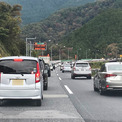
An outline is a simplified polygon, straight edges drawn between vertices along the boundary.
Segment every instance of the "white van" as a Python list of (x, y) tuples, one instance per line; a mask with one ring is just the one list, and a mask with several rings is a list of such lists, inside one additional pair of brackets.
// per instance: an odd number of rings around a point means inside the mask
[(5, 57), (0, 59), (0, 99), (1, 101), (5, 99), (31, 99), (35, 101), (37, 105), (37, 106), (41, 106), (41, 101), (43, 97), (43, 82), (42, 75), (40, 71), (39, 63), (38, 59), (33, 57), (17, 56), (12, 56), (8, 57)]

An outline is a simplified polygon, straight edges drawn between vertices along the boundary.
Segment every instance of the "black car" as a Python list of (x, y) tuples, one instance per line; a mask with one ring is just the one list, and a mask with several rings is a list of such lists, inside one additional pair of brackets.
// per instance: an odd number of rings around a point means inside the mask
[(48, 77), (52, 76), (51, 75), (51, 71), (50, 67), (48, 63), (45, 63), (45, 65), (48, 70)]
[(43, 89), (46, 90), (48, 89), (48, 69), (46, 65), (45, 64), (44, 60), (43, 59), (39, 59), (39, 61), (41, 72), (43, 76)]

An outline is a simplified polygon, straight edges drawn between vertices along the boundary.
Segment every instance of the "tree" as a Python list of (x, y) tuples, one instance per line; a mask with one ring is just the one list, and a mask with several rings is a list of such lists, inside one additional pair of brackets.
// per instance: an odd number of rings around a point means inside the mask
[(19, 55), (21, 53), (20, 50), (19, 46), (21, 46), (18, 44), (23, 43), (20, 40), (20, 33), (21, 31), (20, 26), (21, 20), (20, 16), (20, 12), (22, 8), (21, 5), (14, 5), (12, 6), (4, 2), (0, 2), (0, 43), (6, 48), (7, 52), (11, 55)]
[(109, 45), (108, 45), (106, 49), (106, 50), (108, 54), (109, 55), (111, 56), (109, 57), (116, 58), (117, 58), (118, 51), (118, 47), (117, 43), (113, 43)]

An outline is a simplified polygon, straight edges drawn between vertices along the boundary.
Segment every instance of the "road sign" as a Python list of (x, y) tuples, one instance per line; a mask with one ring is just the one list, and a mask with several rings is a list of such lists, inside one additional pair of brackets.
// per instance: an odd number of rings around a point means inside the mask
[(42, 43), (38, 42), (40, 43), (36, 42), (34, 44), (34, 50), (41, 50), (45, 51), (47, 48), (47, 44), (46, 43)]

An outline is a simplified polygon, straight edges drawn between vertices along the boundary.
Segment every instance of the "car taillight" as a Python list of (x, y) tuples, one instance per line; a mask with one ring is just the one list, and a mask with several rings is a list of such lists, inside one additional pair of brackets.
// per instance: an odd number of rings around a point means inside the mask
[(73, 68), (74, 72), (76, 69), (74, 66)]
[(15, 62), (22, 62), (24, 60), (22, 59), (14, 59)]
[(104, 78), (117, 76), (118, 75), (112, 74), (106, 74), (104, 77)]
[(1, 72), (0, 74), (0, 84), (1, 82)]
[(40, 81), (40, 72), (39, 67), (39, 63), (37, 63), (37, 73), (35, 75), (35, 83), (41, 82)]
[(108, 86), (110, 85), (106, 85), (106, 88), (110, 87)]

